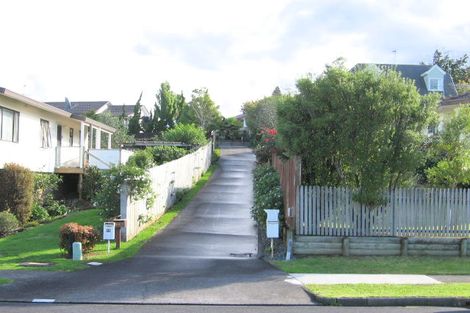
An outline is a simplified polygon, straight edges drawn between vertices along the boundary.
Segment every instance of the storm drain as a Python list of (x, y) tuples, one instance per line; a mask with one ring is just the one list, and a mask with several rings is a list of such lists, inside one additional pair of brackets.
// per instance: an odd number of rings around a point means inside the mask
[(232, 257), (243, 258), (249, 258), (253, 257), (253, 253), (230, 253), (231, 258)]

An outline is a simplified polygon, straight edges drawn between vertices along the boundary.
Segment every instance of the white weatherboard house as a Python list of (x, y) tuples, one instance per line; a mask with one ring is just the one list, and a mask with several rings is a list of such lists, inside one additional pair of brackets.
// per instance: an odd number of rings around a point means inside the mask
[(87, 164), (96, 165), (102, 168), (107, 168), (112, 163), (120, 163), (122, 155), (120, 150), (104, 150), (103, 148), (111, 149), (111, 137), (115, 129), (92, 119), (80, 115), (76, 115), (53, 106), (24, 96), (0, 87), (0, 169), (7, 163), (16, 163), (37, 172), (68, 174), (82, 174)]

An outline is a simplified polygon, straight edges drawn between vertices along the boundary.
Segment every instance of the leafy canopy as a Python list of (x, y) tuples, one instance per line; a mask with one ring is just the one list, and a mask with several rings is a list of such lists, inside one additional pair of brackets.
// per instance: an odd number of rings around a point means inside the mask
[(382, 190), (404, 184), (412, 179), (416, 168), (422, 160), (420, 146), (424, 139), (423, 130), (436, 116), (436, 110), (438, 99), (437, 95), (420, 96), (412, 82), (404, 79), (395, 71), (378, 72), (375, 68), (352, 72), (347, 70), (341, 65), (329, 66), (322, 75), (316, 79), (309, 77), (301, 79), (297, 82), (298, 94), (280, 103), (278, 115), (278, 128), (280, 144), (288, 153), (300, 156), (304, 163), (304, 180), (311, 184), (328, 185), (346, 185), (357, 189), (356, 200), (364, 204), (375, 205), (382, 201), (381, 196)]

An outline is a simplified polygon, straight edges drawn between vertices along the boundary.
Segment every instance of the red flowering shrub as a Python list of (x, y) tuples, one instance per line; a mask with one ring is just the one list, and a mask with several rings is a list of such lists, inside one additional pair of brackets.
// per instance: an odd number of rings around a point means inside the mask
[(258, 162), (263, 163), (268, 162), (272, 158), (272, 153), (276, 151), (276, 142), (277, 130), (272, 128), (266, 128), (261, 130), (259, 134), (260, 140), (258, 144), (255, 149), (256, 154)]
[(86, 226), (80, 225), (76, 223), (68, 223), (63, 225), (60, 229), (60, 248), (65, 250), (67, 257), (70, 258), (72, 257), (72, 246), (73, 242), (81, 242), (82, 244), (83, 253), (86, 253), (92, 250), (96, 243), (99, 239), (99, 235), (97, 231), (91, 226)]

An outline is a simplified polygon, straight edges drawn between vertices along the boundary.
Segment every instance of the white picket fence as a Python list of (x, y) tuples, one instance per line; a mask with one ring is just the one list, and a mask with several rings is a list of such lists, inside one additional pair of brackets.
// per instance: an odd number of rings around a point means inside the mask
[(122, 230), (123, 241), (129, 240), (147, 227), (150, 223), (160, 216), (175, 203), (176, 197), (176, 193), (185, 189), (191, 188), (200, 178), (209, 167), (211, 163), (212, 151), (212, 142), (195, 151), (178, 159), (163, 164), (150, 169), (149, 171), (152, 181), (152, 188), (156, 196), (151, 207), (147, 207), (146, 199), (139, 200), (135, 201), (130, 198), (127, 188), (122, 188), (120, 196), (120, 204), (121, 218), (126, 219), (126, 226)]
[(353, 191), (347, 188), (311, 186), (299, 186), (297, 191), (296, 220), (296, 235), (329, 236), (388, 236), (411, 237), (470, 237), (470, 190), (465, 189), (411, 188), (398, 188), (385, 194), (386, 204), (375, 208), (371, 208), (353, 201)]

